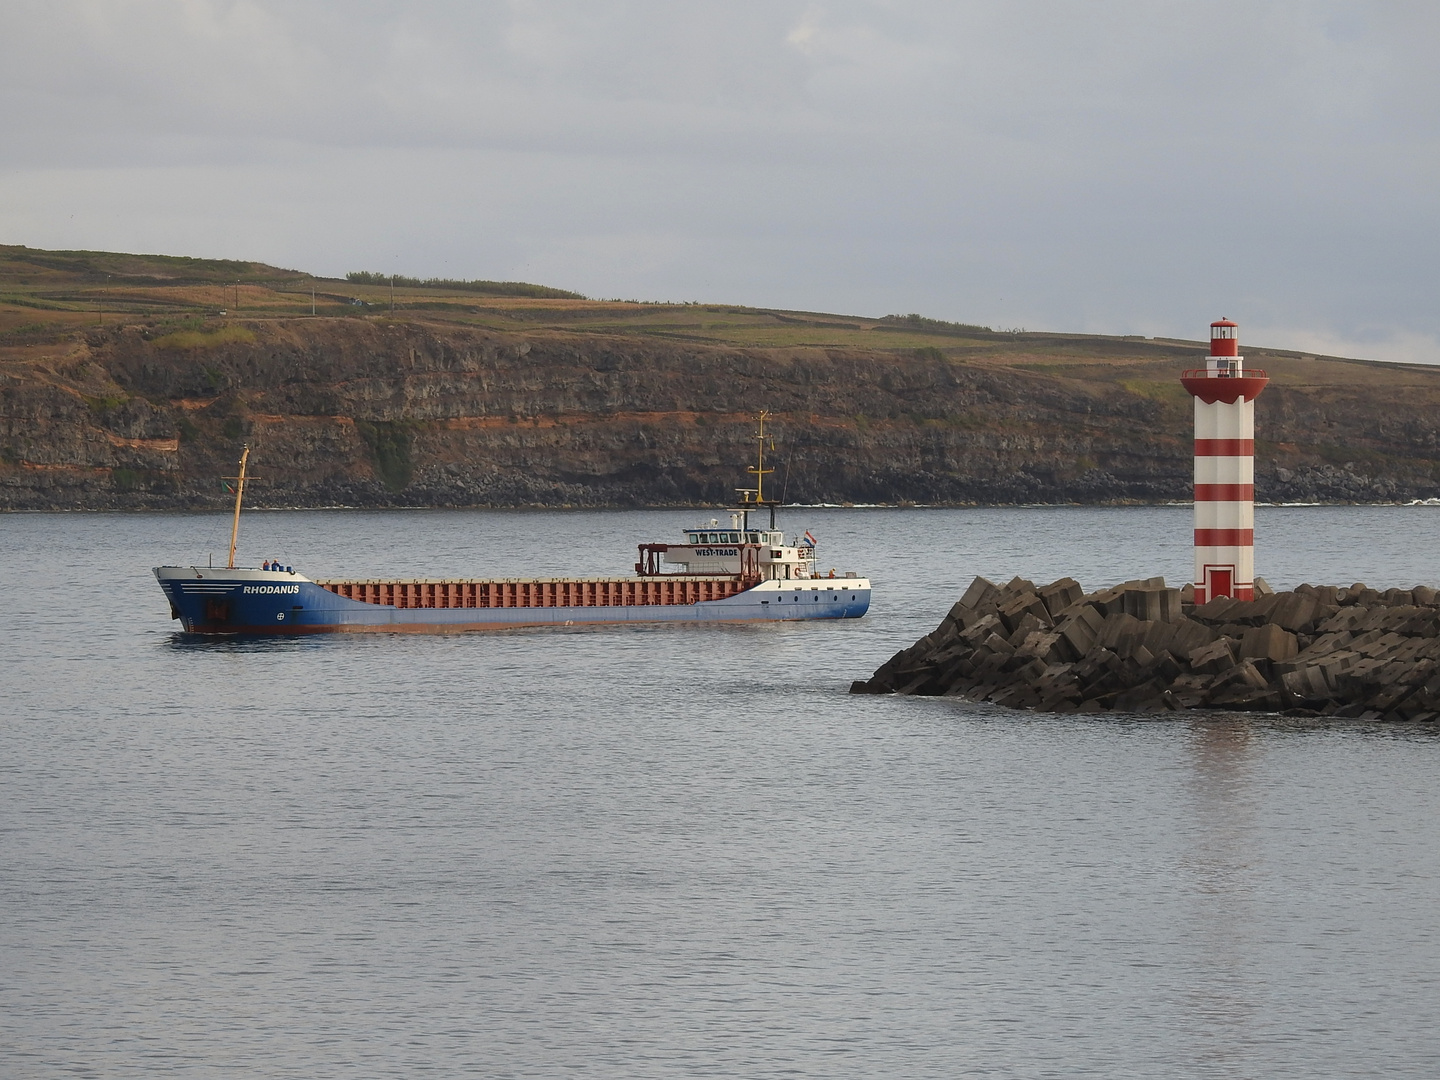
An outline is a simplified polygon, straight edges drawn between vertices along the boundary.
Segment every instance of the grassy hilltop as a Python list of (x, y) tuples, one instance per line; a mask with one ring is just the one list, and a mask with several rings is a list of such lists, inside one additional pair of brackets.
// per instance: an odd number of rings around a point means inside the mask
[[(256, 500), (285, 505), (625, 505), (723, 502), (742, 479), (750, 412), (775, 410), (787, 497), (794, 501), (1103, 502), (1185, 499), (1190, 477), (1191, 408), (1177, 377), (1208, 351), (1202, 342), (999, 331), (914, 316), (859, 317), (720, 305), (598, 300), (530, 283), (396, 279), (361, 272), (339, 281), (250, 262), (0, 247), (0, 508), (209, 505), (221, 499), (214, 477), (228, 473), (241, 441), (249, 441), (272, 479)], [(1257, 488), (1260, 499), (1366, 501), (1440, 495), (1440, 371), (1436, 370), (1244, 347), (1248, 363), (1266, 368), (1273, 381), (1257, 405)]]

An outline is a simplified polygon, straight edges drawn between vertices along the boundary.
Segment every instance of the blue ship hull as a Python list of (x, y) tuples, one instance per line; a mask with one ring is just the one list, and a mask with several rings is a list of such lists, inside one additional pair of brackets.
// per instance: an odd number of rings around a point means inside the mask
[(636, 604), (575, 607), (398, 607), (345, 598), (297, 574), (280, 571), (171, 566), (155, 568), (156, 577), (184, 631), (197, 634), (268, 635), (350, 632), (398, 632), (447, 633), (534, 626), (658, 622), (750, 622), (858, 618), (868, 611), (871, 590), (868, 579), (768, 581), (725, 598), (686, 604)]

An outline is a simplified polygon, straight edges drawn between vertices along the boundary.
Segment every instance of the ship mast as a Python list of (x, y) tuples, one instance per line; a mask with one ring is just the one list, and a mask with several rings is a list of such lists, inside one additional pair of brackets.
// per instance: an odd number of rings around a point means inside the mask
[(232, 531), (227, 568), (234, 569), (235, 552), (238, 538), (238, 531), (243, 494), (246, 477), (246, 468), (249, 450), (248, 444), (245, 443), (239, 463), (238, 476), (234, 478), (237, 482)]
[(771, 414), (763, 409), (758, 415), (757, 446), (757, 466), (747, 467), (747, 472), (756, 475), (755, 501), (758, 506), (768, 505), (770, 509), (770, 529), (775, 528), (775, 502), (765, 500), (763, 492), (764, 477), (775, 470), (765, 468), (764, 460), (765, 440), (765, 421), (771, 418)]

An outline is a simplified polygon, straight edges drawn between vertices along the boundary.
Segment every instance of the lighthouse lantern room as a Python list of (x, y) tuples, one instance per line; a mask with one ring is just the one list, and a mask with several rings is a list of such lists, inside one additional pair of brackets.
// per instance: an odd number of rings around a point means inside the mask
[(1185, 371), (1180, 380), (1194, 400), (1194, 513), (1195, 599), (1197, 605), (1222, 596), (1240, 599), (1253, 599), (1254, 559), (1254, 402), (1269, 381), (1264, 371), (1246, 368), (1238, 350), (1238, 325), (1226, 318), (1211, 324), (1210, 352), (1205, 368)]

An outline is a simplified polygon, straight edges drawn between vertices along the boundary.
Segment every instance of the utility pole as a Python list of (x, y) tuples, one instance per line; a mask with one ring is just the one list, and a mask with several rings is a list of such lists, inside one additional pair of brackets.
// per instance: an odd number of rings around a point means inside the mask
[(390, 313), (393, 317), (395, 309), (395, 295), (394, 291), (395, 285), (395, 276), (392, 272), (390, 286)]
[(315, 285), (312, 280), (312, 318), (316, 314), (315, 291)]

